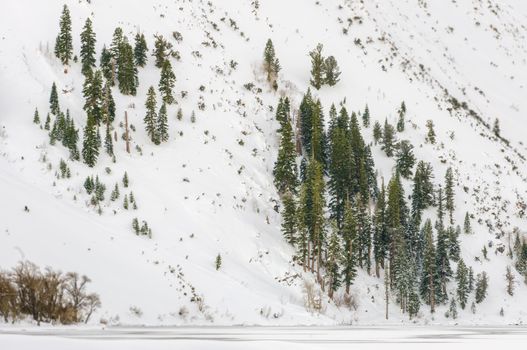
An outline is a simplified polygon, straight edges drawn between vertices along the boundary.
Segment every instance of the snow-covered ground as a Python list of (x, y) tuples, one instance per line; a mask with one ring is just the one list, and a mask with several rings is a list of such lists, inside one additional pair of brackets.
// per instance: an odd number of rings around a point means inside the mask
[[(373, 120), (396, 122), (396, 110), (404, 99), (408, 110), (407, 129), (399, 138), (412, 140), (417, 158), (433, 163), (437, 183), (442, 183), (447, 166), (453, 166), (456, 178), (456, 222), (461, 225), (466, 211), (472, 213), (475, 234), (462, 237), (462, 257), (476, 272), (487, 271), (490, 278), (489, 295), (474, 314), (466, 308), (455, 321), (443, 317), (447, 307), (441, 307), (433, 318), (424, 306), (417, 323), (505, 324), (526, 322), (527, 314), (526, 288), (518, 274), (515, 297), (506, 295), (504, 273), (511, 260), (495, 248), (509, 244), (509, 234), (516, 227), (527, 232), (527, 221), (519, 212), (527, 197), (526, 145), (527, 99), (527, 2), (519, 0), (487, 1), (396, 0), (343, 1), (264, 0), (257, 9), (252, 1), (159, 1), (93, 0), (3, 0), (0, 13), (0, 268), (10, 268), (22, 259), (88, 275), (93, 281), (90, 288), (101, 295), (102, 307), (91, 321), (115, 324), (368, 324), (385, 322), (382, 281), (361, 270), (352, 290), (358, 309), (339, 308), (325, 300), (324, 313), (311, 313), (305, 310), (303, 284), (313, 278), (291, 263), (292, 250), (280, 235), (280, 216), (274, 209), (278, 199), (271, 173), (277, 150), (277, 123), (268, 106), (276, 106), (279, 96), (289, 95), (295, 109), (309, 85), (310, 60), (307, 54), (321, 41), (326, 55), (335, 55), (343, 72), (339, 84), (314, 92), (322, 100), (326, 115), (330, 105), (345, 100), (349, 110), (360, 111), (368, 104)], [(170, 142), (158, 147), (149, 142), (143, 127), (144, 103), (149, 85), (158, 86), (159, 72), (152, 60), (139, 73), (140, 87), (136, 97), (122, 96), (114, 89), (118, 113), (116, 125), (123, 120), (125, 109), (137, 130), (132, 135), (132, 154), (126, 154), (122, 139), (115, 144), (117, 163), (103, 155), (93, 170), (80, 163), (70, 163), (71, 179), (57, 179), (59, 159), (67, 159), (68, 151), (59, 145), (49, 146), (47, 133), (31, 122), (35, 107), (45, 119), (51, 85), (57, 82), (61, 107), (69, 109), (78, 128), (85, 126), (80, 65), (74, 63), (67, 73), (52, 53), (63, 3), (68, 5), (72, 13), (75, 53), (79, 53), (79, 34), (87, 16), (93, 18), (98, 50), (110, 42), (114, 28), (120, 25), (131, 39), (138, 30), (144, 32), (151, 50), (156, 32), (172, 39), (172, 31), (180, 31), (184, 38), (180, 45), (171, 39), (182, 58), (174, 63), (178, 104), (169, 108)], [(87, 175), (98, 175), (107, 187), (107, 195), (127, 170), (138, 209), (125, 211), (120, 201), (106, 201), (99, 216), (82, 187)], [(260, 67), (266, 38), (272, 38), (282, 66), (278, 93), (269, 88)], [(387, 181), (395, 164), (376, 146), (372, 147), (379, 174)], [(467, 112), (470, 108), (488, 125), (499, 117), (503, 136), (510, 141), (510, 147), (493, 137), (491, 131)], [(133, 235), (132, 218), (146, 219), (154, 232), (151, 240)], [(425, 144), (425, 122), (431, 118), (436, 126), (438, 145)], [(409, 322), (391, 302), (391, 322)], [(469, 106), (451, 112), (451, 97)], [(481, 248), (491, 242), (488, 261), (482, 258)], [(220, 253), (224, 264), (217, 272), (213, 260)], [(367, 141), (372, 142), (371, 128), (362, 130)], [(183, 121), (175, 119), (178, 107), (183, 108)], [(242, 85), (252, 82), (256, 87), (249, 91)], [(202, 305), (191, 301), (192, 295), (202, 299)], [(188, 97), (180, 98), (180, 91), (188, 91)], [(197, 108), (200, 101), (205, 102), (205, 110)], [(197, 122), (189, 121), (194, 110)], [(231, 59), (239, 64), (231, 69)]]
[(326, 350), (341, 349), (421, 349), (425, 347), (429, 349), (462, 349), (473, 348), (492, 349), (498, 347), (509, 349), (523, 349), (527, 340), (527, 329), (523, 327), (435, 327), (396, 326), (380, 327), (371, 327), (336, 328), (330, 327), (199, 327), (163, 328), (110, 328), (102, 330), (94, 329), (49, 329), (27, 330), (20, 329), (0, 331), (0, 343), (7, 349), (64, 349), (95, 350), (110, 349), (114, 350), (127, 349), (170, 349), (179, 348), (192, 350), (219, 349), (259, 349), (280, 348), (309, 350), (322, 349)]

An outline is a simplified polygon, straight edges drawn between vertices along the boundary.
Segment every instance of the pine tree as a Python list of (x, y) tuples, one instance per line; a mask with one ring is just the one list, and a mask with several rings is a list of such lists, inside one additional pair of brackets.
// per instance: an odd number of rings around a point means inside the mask
[(512, 296), (514, 295), (514, 288), (515, 278), (514, 274), (513, 274), (510, 266), (507, 266), (506, 271), (505, 278), (507, 283), (506, 286), (506, 290), (509, 295)]
[(412, 196), (412, 215), (415, 221), (420, 223), (421, 212), (429, 206), (434, 204), (434, 189), (432, 181), (433, 177), (433, 171), (430, 163), (426, 163), (423, 161), (419, 161), (417, 165), (414, 177), (414, 180)]
[(145, 104), (146, 110), (146, 114), (144, 120), (146, 131), (149, 137), (154, 144), (159, 144), (159, 139), (156, 126), (157, 120), (157, 113), (156, 111), (157, 107), (156, 94), (154, 88), (151, 86), (148, 91), (147, 95), (147, 99)]
[(382, 266), (383, 268), (385, 259), (386, 261), (389, 242), (389, 236), (387, 226), (386, 210), (385, 197), (385, 193), (384, 180), (381, 186), (381, 190), (377, 198), (377, 201), (375, 209), (374, 226), (374, 236), (373, 243), (375, 266), (377, 278), (380, 274), (378, 269)]
[(55, 48), (55, 54), (57, 58), (59, 58), (64, 65), (68, 65), (73, 55), (73, 48), (71, 30), (71, 19), (69, 10), (67, 6), (68, 5), (64, 5), (62, 13), (60, 20), (60, 31), (56, 39)]
[(398, 117), (397, 127), (397, 131), (399, 132), (403, 132), (405, 129), (405, 123), (406, 107), (404, 101), (403, 101), (399, 110), (398, 111), (399, 119)]
[(464, 222), (464, 233), (467, 234), (471, 234), (472, 232), (471, 224), (470, 221), (470, 217), (468, 212), (466, 212)]
[(410, 178), (412, 174), (412, 169), (414, 165), (416, 160), (413, 151), (413, 147), (408, 140), (404, 140), (398, 143), (396, 158), (396, 167), (401, 176), (406, 179)]
[(124, 175), (123, 176), (122, 183), (123, 181), (123, 186), (124, 188), (128, 188), (129, 184), (129, 180), (127, 172), (125, 171)]
[(118, 184), (116, 183), (114, 188), (111, 194), (110, 200), (113, 201), (114, 201), (118, 199), (120, 194)]
[(107, 124), (106, 127), (105, 140), (104, 144), (106, 153), (110, 156), (114, 156), (113, 146), (113, 142), (109, 124)]
[(92, 27), (92, 22), (90, 18), (87, 18), (83, 31), (81, 34), (81, 49), (80, 54), (82, 65), (82, 74), (87, 75), (96, 65), (95, 53), (96, 37)]
[(469, 278), (468, 274), (469, 272), (463, 260), (461, 259), (458, 264), (456, 273), (457, 289), (457, 295), (462, 309), (465, 309), (470, 291), (469, 288)]
[(219, 253), (216, 257), (215, 262), (215, 269), (218, 270), (221, 268), (222, 263), (222, 259), (220, 254)]
[(457, 319), (458, 315), (456, 300), (453, 296), (451, 299), (451, 303), (450, 304), (448, 313), (453, 319)]
[(93, 115), (88, 114), (86, 126), (84, 130), (84, 138), (83, 145), (82, 154), (84, 161), (88, 166), (93, 167), (97, 160), (99, 153), (99, 149), (97, 143), (97, 138), (96, 125)]
[(174, 102), (174, 98), (172, 92), (175, 84), (176, 78), (174, 73), (173, 73), (171, 64), (169, 59), (165, 59), (162, 65), (161, 74), (159, 84), (159, 88), (160, 94), (164, 103), (171, 104)]
[(110, 81), (106, 81), (103, 90), (102, 105), (101, 110), (102, 108), (102, 121), (107, 124), (111, 124), (115, 119), (116, 108), (114, 99), (112, 93)]
[(148, 49), (147, 44), (145, 37), (143, 33), (137, 33), (135, 37), (134, 56), (136, 66), (140, 67), (144, 67), (146, 64), (148, 59), (147, 56)]
[(53, 82), (49, 101), (50, 105), (50, 110), (53, 115), (57, 116), (60, 114), (60, 110), (58, 97), (57, 88), (55, 82)]
[(314, 106), (314, 102), (312, 98), (310, 89), (308, 89), (307, 93), (304, 95), (299, 108), (300, 120), (300, 124), (302, 145), (306, 154), (311, 155), (312, 127), (313, 112)]
[(159, 141), (161, 142), (165, 142), (169, 139), (168, 126), (167, 110), (166, 105), (167, 104), (163, 103), (159, 111), (158, 117), (156, 121), (156, 132), (158, 136)]
[(111, 46), (110, 44), (109, 51), (110, 53), (112, 58), (116, 61), (118, 61), (120, 53), (120, 47), (124, 40), (124, 34), (122, 28), (118, 27), (116, 27), (113, 34), (112, 39)]
[(453, 175), (452, 169), (453, 168), (449, 167), (446, 172), (445, 179), (445, 209), (449, 212), (450, 224), (454, 223), (453, 217), (453, 213), (455, 208), (454, 201), (454, 196), (455, 196), (454, 192)]
[(276, 80), (280, 70), (280, 66), (278, 58), (276, 58), (275, 50), (271, 39), (268, 39), (265, 47), (264, 54), (264, 69), (267, 75), (267, 81), (273, 84)]
[(326, 165), (327, 145), (326, 135), (324, 129), (324, 119), (323, 112), (320, 100), (317, 100), (313, 108), (312, 120), (311, 141), (311, 155), (322, 165), (323, 169), (326, 169)]
[(103, 112), (102, 108), (103, 102), (102, 77), (102, 73), (99, 69), (92, 74), (92, 72), (90, 69), (86, 74), (84, 83), (83, 88), (83, 93), (85, 100), (84, 109), (86, 113), (91, 115), (94, 119), (94, 120), (98, 127), (103, 121)]
[(434, 129), (434, 124), (432, 120), (428, 120), (426, 124), (428, 131), (425, 141), (428, 143), (435, 144), (436, 142), (436, 135)]
[(157, 68), (162, 68), (163, 64), (168, 58), (170, 56), (170, 52), (172, 48), (172, 44), (165, 40), (163, 36), (161, 35), (155, 35), (155, 45), (153, 55), (155, 58), (155, 64)]
[(499, 119), (496, 118), (493, 125), (493, 129), (492, 130), (495, 135), (495, 136), (500, 137), (500, 132), (501, 132), (499, 123)]
[(395, 131), (392, 125), (387, 122), (389, 121), (385, 120), (385, 122), (382, 137), (382, 147), (381, 147), (385, 152), (388, 157), (392, 157), (393, 156), (395, 141), (396, 143), (395, 136)]
[(459, 236), (461, 232), (461, 230), (459, 226), (457, 226), (455, 230), (452, 226), (449, 226), (447, 230), (448, 240), (449, 251), (448, 254), (450, 258), (454, 261), (458, 261), (460, 258), (460, 247)]
[(110, 86), (115, 86), (115, 78), (116, 60), (113, 56), (111, 51), (104, 46), (101, 52), (100, 61), (100, 67), (107, 82)]
[[(437, 239), (436, 262), (438, 277), (440, 281), (440, 288), (436, 288), (436, 299), (439, 304), (447, 300), (446, 285), (451, 275), (452, 277), (452, 271), (450, 265), (448, 251), (448, 236), (444, 228), (442, 223), (441, 214), (438, 214), (439, 218), (438, 222), (436, 223), (437, 231)], [(441, 207), (442, 199), (439, 200), (438, 212), (441, 213)]]
[(67, 116), (63, 141), (64, 146), (68, 148), (70, 152), (70, 159), (75, 160), (79, 160), (80, 157), (77, 145), (78, 140), (79, 136), (78, 135), (78, 131), (75, 126), (73, 120), (69, 116), (69, 110), (67, 110)]
[(91, 194), (93, 192), (94, 188), (94, 183), (92, 178), (88, 176), (85, 181), (83, 185), (87, 193), (87, 194)]
[(340, 80), (340, 75), (341, 73), (336, 60), (334, 56), (330, 56), (324, 60), (324, 66), (323, 64), (324, 74), (324, 83), (328, 84), (329, 86), (333, 86), (337, 84)]
[(368, 128), (370, 125), (370, 114), (369, 109), (367, 104), (364, 111), (363, 115), (362, 113), (363, 126), (366, 128)]
[(49, 131), (50, 130), (50, 126), (51, 120), (50, 115), (48, 112), (46, 118), (45, 122), (44, 129)]
[(282, 197), (283, 206), (282, 215), (282, 222), (281, 229), (285, 239), (289, 244), (294, 245), (296, 242), (296, 234), (298, 225), (297, 220), (297, 211), (295, 198), (291, 192), (287, 191)]
[(342, 259), (342, 255), (339, 237), (336, 230), (334, 230), (331, 235), (329, 241), (327, 252), (327, 258), (326, 256), (327, 266), (326, 266), (328, 281), (328, 296), (332, 299), (335, 291), (337, 291), (341, 284), (340, 272), (340, 268), (339, 263)]
[(428, 219), (423, 226), (424, 246), (424, 256), (420, 290), (421, 296), (425, 299), (426, 303), (430, 305), (432, 314), (435, 310), (435, 303), (436, 305), (435, 297), (436, 293), (435, 292), (437, 283), (436, 262), (436, 252), (433, 240), (432, 230), (432, 222)]
[(481, 272), (483, 273), (478, 274), (476, 280), (476, 286), (475, 299), (476, 303), (480, 303), (485, 299), (487, 295), (488, 283), (488, 277), (486, 272)]
[(40, 120), (39, 113), (37, 108), (35, 108), (34, 116), (33, 119), (33, 123), (36, 124), (40, 124)]
[(129, 209), (129, 205), (128, 196), (126, 193), (123, 200), (123, 207), (126, 211), (127, 210)]
[(312, 66), (311, 71), (311, 78), (310, 82), (312, 86), (319, 90), (324, 83), (324, 78), (323, 73), (324, 75), (325, 61), (322, 55), (323, 44), (318, 44), (316, 48), (312, 51), (309, 54), (311, 58), (311, 62)]
[(365, 268), (369, 274), (371, 267), (371, 232), (372, 230), (371, 219), (368, 212), (367, 204), (362, 198), (360, 194), (357, 194), (356, 208), (357, 238), (357, 247), (359, 255), (358, 258), (359, 265), (361, 268)]
[(282, 128), (280, 146), (278, 152), (278, 157), (275, 163), (273, 171), (274, 183), (279, 193), (283, 194), (288, 191), (294, 194), (297, 194), (298, 177), (296, 159), (296, 154), (291, 124), (287, 121)]
[(351, 206), (351, 202), (347, 199), (344, 206), (344, 215), (341, 233), (344, 241), (343, 258), (343, 269), (342, 273), (343, 277), (343, 281), (346, 287), (346, 294), (349, 294), (351, 286), (357, 274), (358, 255), (357, 242), (357, 222)]
[(373, 129), (373, 136), (375, 144), (378, 144), (380, 140), (381, 142), (382, 136), (382, 129), (381, 124), (377, 121), (375, 121)]
[(133, 47), (129, 44), (128, 39), (124, 37), (118, 48), (117, 67), (117, 80), (119, 85), (119, 89), (122, 94), (135, 96), (137, 89), (138, 84), (137, 69), (135, 66), (134, 60)]

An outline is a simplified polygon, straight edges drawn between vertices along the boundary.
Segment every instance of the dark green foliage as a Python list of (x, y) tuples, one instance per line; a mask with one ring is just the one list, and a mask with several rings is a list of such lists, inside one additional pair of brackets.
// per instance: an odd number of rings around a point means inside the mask
[(165, 103), (163, 103), (159, 111), (157, 120), (156, 121), (156, 131), (159, 142), (166, 142), (169, 138), (168, 127), (167, 108)]
[(301, 135), (302, 143), (304, 150), (307, 155), (311, 154), (312, 128), (312, 124), (314, 104), (311, 93), (310, 89), (308, 89), (307, 93), (304, 95), (299, 108), (300, 120)]
[(422, 271), (420, 293), (425, 302), (431, 306), (431, 312), (435, 312), (436, 296), (436, 290), (439, 285), (437, 277), (436, 266), (436, 252), (433, 240), (432, 230), (433, 231), (431, 220), (427, 220), (424, 225), (422, 233), (424, 240), (424, 252), (423, 267)]
[(468, 212), (466, 212), (464, 222), (464, 233), (467, 234), (471, 234), (472, 232), (471, 224), (470, 221), (470, 217)]
[(357, 234), (357, 223), (349, 200), (346, 200), (344, 207), (344, 217), (341, 232), (344, 241), (343, 258), (343, 272), (342, 270), (343, 281), (346, 287), (346, 293), (349, 293), (349, 289), (353, 282), (357, 274), (356, 267), (358, 263)]
[(50, 115), (48, 112), (46, 118), (45, 122), (44, 129), (49, 131), (50, 129), (51, 120)]
[(434, 129), (434, 124), (432, 120), (428, 120), (426, 124), (426, 126), (428, 130), (427, 135), (425, 141), (428, 143), (435, 144), (436, 142), (436, 135)]
[(297, 220), (297, 205), (294, 197), (292, 193), (288, 191), (282, 197), (283, 206), (282, 215), (282, 222), (281, 229), (285, 239), (288, 243), (292, 244), (296, 244), (296, 234), (298, 225)]
[(461, 232), (461, 229), (458, 225), (454, 230), (454, 227), (450, 226), (449, 226), (447, 230), (448, 240), (449, 251), (448, 253), (450, 258), (454, 261), (458, 261), (460, 258), (460, 247), (459, 236)]
[(449, 213), (450, 223), (453, 224), (453, 214), (455, 207), (454, 200), (455, 192), (454, 194), (453, 172), (451, 167), (449, 167), (446, 172), (445, 179), (445, 208)]
[(413, 146), (408, 140), (404, 140), (399, 142), (397, 147), (396, 162), (396, 166), (397, 170), (403, 178), (408, 179), (412, 174), (412, 169), (414, 165), (416, 160), (413, 151)]
[(222, 263), (222, 259), (221, 254), (219, 254), (216, 256), (215, 263), (215, 269), (218, 270), (221, 268)]
[(117, 200), (119, 198), (120, 194), (118, 184), (116, 183), (114, 188), (111, 194), (110, 200), (113, 201)]
[(380, 266), (384, 267), (384, 262), (387, 256), (388, 249), (389, 245), (389, 237), (387, 225), (386, 210), (385, 193), (384, 180), (381, 186), (381, 190), (377, 198), (377, 201), (375, 209), (374, 224), (374, 234), (373, 241), (374, 257), (376, 268), (376, 275), (379, 276), (379, 268)]
[(457, 294), (460, 305), (462, 309), (466, 309), (465, 308), (468, 298), (470, 292), (469, 285), (469, 271), (465, 264), (463, 260), (459, 260), (459, 261), (456, 273), (457, 289)]
[(87, 121), (84, 131), (84, 137), (82, 153), (83, 159), (88, 166), (93, 167), (97, 160), (99, 153), (99, 148), (97, 140), (97, 136), (96, 123), (92, 115), (88, 114)]
[(118, 27), (116, 27), (114, 31), (111, 44), (109, 50), (111, 57), (117, 61), (119, 57), (120, 51), (120, 47), (123, 42), (124, 38), (124, 36), (122, 28)]
[(83, 88), (83, 93), (85, 100), (84, 108), (85, 112), (93, 117), (95, 122), (99, 126), (103, 121), (103, 112), (102, 108), (103, 102), (102, 77), (102, 73), (99, 69), (92, 74), (92, 72), (90, 69), (86, 74), (84, 83)]
[(403, 132), (405, 129), (405, 123), (406, 107), (404, 102), (403, 101), (400, 108), (398, 111), (398, 116), (399, 116), (397, 124), (397, 131), (399, 132)]
[(50, 105), (50, 110), (53, 115), (57, 116), (60, 114), (60, 110), (58, 97), (57, 88), (55, 82), (52, 85), (52, 87), (49, 101)]
[(290, 103), (288, 97), (284, 98), (280, 97), (278, 105), (276, 109), (276, 114), (275, 116), (277, 120), (280, 124), (280, 129), (277, 131), (281, 132), (283, 127), (286, 123), (290, 123)]
[(40, 124), (40, 119), (38, 109), (35, 109), (34, 115), (33, 118), (33, 123), (36, 124)]
[(381, 124), (377, 121), (375, 121), (373, 129), (373, 136), (375, 144), (378, 144), (382, 139), (382, 133), (383, 135)]
[(104, 145), (106, 153), (110, 156), (114, 156), (113, 145), (113, 141), (110, 128), (108, 124), (106, 127), (106, 128)]
[(137, 90), (138, 82), (137, 71), (134, 60), (133, 48), (129, 43), (125, 36), (122, 41), (118, 47), (117, 68), (117, 80), (119, 85), (119, 89), (122, 94), (129, 95), (135, 95)]
[(125, 173), (124, 173), (122, 181), (123, 185), (124, 188), (128, 188), (129, 184), (129, 180), (127, 172), (125, 170)]
[[(370, 114), (369, 109), (367, 104), (364, 111), (363, 115), (362, 113), (363, 126), (366, 128), (368, 128), (370, 125)], [(377, 140), (376, 141), (377, 143)]]
[(316, 48), (312, 51), (309, 54), (311, 58), (311, 62), (312, 66), (311, 71), (311, 78), (310, 82), (312, 86), (319, 90), (325, 82), (324, 71), (325, 60), (322, 54), (323, 44), (318, 44)]
[(143, 33), (137, 33), (135, 37), (134, 56), (136, 66), (140, 67), (144, 67), (146, 64), (148, 59), (147, 56), (148, 49), (147, 44), (145, 37)]
[(95, 182), (94, 186), (95, 186), (94, 190), (95, 196), (97, 203), (103, 201), (105, 197), (106, 186), (99, 180), (98, 176), (96, 176)]
[(94, 183), (93, 178), (88, 176), (85, 181), (84, 184), (84, 188), (85, 188), (87, 193), (90, 194), (94, 191)]
[(357, 228), (357, 240), (356, 249), (358, 249), (358, 262), (360, 267), (366, 269), (369, 273), (371, 266), (371, 245), (372, 227), (371, 220), (370, 216), (368, 212), (367, 204), (358, 193), (355, 207), (355, 211)]
[(146, 110), (146, 114), (144, 118), (145, 128), (148, 135), (151, 140), (154, 144), (159, 144), (159, 140), (158, 137), (156, 124), (157, 118), (157, 110), (156, 112), (157, 107), (156, 94), (154, 88), (150, 87), (147, 94), (147, 99), (145, 104)]
[(384, 129), (383, 128), (382, 139), (382, 147), (381, 147), (385, 152), (388, 157), (392, 157), (394, 152), (396, 140), (395, 135), (395, 131), (394, 127), (385, 120)]
[(342, 258), (342, 253), (340, 243), (340, 239), (335, 229), (330, 236), (327, 250), (326, 265), (326, 271), (328, 282), (327, 281), (328, 289), (328, 294), (331, 299), (335, 291), (337, 291), (341, 284), (340, 268), (339, 264)]
[(275, 50), (271, 39), (268, 39), (265, 47), (264, 54), (264, 69), (267, 75), (267, 81), (271, 83), (275, 82), (278, 76), (280, 70), (280, 66), (278, 58), (276, 58)]
[(162, 35), (155, 35), (155, 45), (153, 55), (155, 58), (155, 64), (157, 68), (162, 68), (163, 64), (168, 58), (170, 55), (172, 47), (172, 44), (167, 41)]
[(280, 146), (278, 152), (278, 157), (275, 163), (273, 171), (274, 179), (274, 183), (279, 193), (283, 194), (289, 191), (294, 194), (297, 194), (298, 178), (296, 159), (296, 152), (293, 137), (293, 133), (291, 125), (288, 121), (283, 124), (281, 135)]
[(174, 98), (172, 92), (175, 84), (176, 78), (175, 74), (173, 73), (171, 64), (169, 59), (165, 59), (162, 65), (161, 71), (161, 75), (158, 87), (159, 87), (160, 94), (164, 103), (171, 104), (174, 102)]
[(488, 283), (488, 277), (486, 272), (481, 272), (483, 273), (478, 274), (476, 280), (476, 286), (475, 299), (476, 303), (480, 303), (485, 299), (487, 295)]
[(108, 86), (114, 86), (115, 84), (116, 59), (113, 56), (111, 51), (104, 46), (101, 52), (100, 63), (100, 67), (107, 82)]
[(73, 49), (71, 29), (71, 20), (70, 13), (68, 7), (64, 5), (62, 13), (60, 20), (60, 31), (56, 39), (55, 48), (55, 56), (61, 60), (62, 64), (67, 65), (72, 58), (73, 54)]
[(429, 206), (434, 204), (434, 187), (432, 182), (433, 176), (433, 172), (431, 164), (420, 160), (417, 165), (414, 177), (413, 191), (412, 194), (412, 216), (418, 223), (420, 220), (422, 211)]
[(84, 28), (81, 34), (81, 49), (80, 54), (82, 66), (82, 74), (87, 75), (96, 66), (95, 49), (96, 41), (96, 37), (92, 27), (92, 22), (90, 18), (87, 18)]
[(78, 149), (77, 144), (79, 138), (78, 131), (75, 126), (72, 118), (70, 117), (69, 110), (67, 110), (67, 116), (65, 120), (64, 127), (64, 133), (63, 137), (62, 142), (65, 147), (69, 149), (70, 153), (70, 160), (79, 160), (80, 158)]
[(340, 80), (340, 75), (341, 73), (336, 60), (334, 56), (328, 56), (324, 61), (323, 70), (324, 68), (324, 83), (328, 84), (329, 86), (333, 86), (337, 84)]
[(446, 285), (452, 275), (452, 271), (450, 265), (448, 250), (449, 252), (448, 245), (449, 238), (446, 231), (440, 224), (438, 225), (437, 239), (436, 260), (437, 272), (439, 280), (441, 285), (440, 288), (436, 288), (436, 300), (439, 304), (445, 302), (448, 298), (446, 290)]

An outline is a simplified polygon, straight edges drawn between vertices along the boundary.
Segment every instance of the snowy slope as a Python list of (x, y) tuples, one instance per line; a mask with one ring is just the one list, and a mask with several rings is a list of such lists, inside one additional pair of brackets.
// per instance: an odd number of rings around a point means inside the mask
[[(525, 128), (527, 104), (525, 82), (527, 78), (527, 5), (519, 0), (493, 1), (299, 1), (261, 1), (258, 10), (251, 1), (144, 1), (131, 3), (124, 0), (58, 1), (6, 0), (0, 15), (0, 213), (0, 266), (7, 269), (21, 259), (87, 274), (93, 281), (91, 288), (101, 294), (103, 306), (94, 320), (140, 324), (220, 323), (295, 324), (356, 322), (369, 323), (384, 322), (382, 281), (361, 272), (353, 289), (359, 308), (352, 311), (329, 304), (322, 315), (308, 313), (303, 305), (302, 279), (312, 279), (291, 263), (292, 251), (280, 234), (280, 217), (274, 209), (278, 199), (271, 173), (277, 150), (277, 123), (268, 106), (275, 106), (280, 95), (288, 95), (296, 108), (309, 83), (310, 62), (307, 53), (321, 41), (325, 54), (335, 56), (343, 72), (340, 83), (317, 92), (327, 113), (330, 105), (345, 100), (349, 110), (363, 110), (368, 103), (373, 120), (394, 122), (401, 100), (407, 102), (409, 126), (399, 138), (413, 140), (416, 157), (433, 163), (437, 183), (442, 182), (446, 169), (452, 165), (457, 179), (456, 222), (461, 224), (466, 210), (474, 215), (474, 235), (462, 237), (462, 258), (478, 272), (486, 270), (490, 277), (490, 294), (474, 316), (468, 309), (460, 313), (459, 323), (516, 323), (527, 318), (526, 286), (518, 281), (515, 297), (506, 296), (504, 274), (510, 259), (490, 248), (490, 262), (480, 258), (483, 244), (508, 244), (508, 234), (516, 227), (527, 230), (517, 204), (527, 197)], [(31, 123), (35, 106), (45, 118), (52, 81), (57, 83), (62, 110), (68, 108), (78, 127), (84, 126), (81, 65), (74, 63), (67, 73), (52, 53), (62, 5), (66, 2), (72, 14), (75, 52), (80, 48), (79, 34), (87, 16), (93, 18), (98, 50), (110, 42), (114, 27), (121, 26), (130, 39), (139, 30), (145, 33), (151, 50), (156, 32), (169, 38), (176, 29), (185, 39), (179, 44), (172, 40), (182, 59), (174, 62), (178, 105), (169, 107), (170, 142), (161, 146), (152, 145), (143, 129), (144, 103), (148, 86), (157, 86), (160, 71), (150, 62), (139, 74), (140, 86), (136, 97), (122, 96), (114, 89), (117, 106), (117, 124), (124, 120), (125, 109), (137, 130), (132, 135), (132, 154), (126, 154), (122, 139), (115, 144), (117, 163), (103, 155), (93, 170), (80, 163), (70, 163), (72, 179), (56, 179), (59, 161), (69, 156), (63, 146), (49, 146), (47, 133)], [(91, 206), (82, 185), (87, 175), (98, 175), (107, 187), (107, 195), (127, 170), (139, 209), (124, 211), (121, 200), (104, 204), (102, 216)], [(266, 38), (272, 38), (282, 66), (278, 92), (271, 91), (260, 68)], [(394, 163), (375, 145), (374, 156), (379, 175), (389, 180)], [(146, 219), (154, 232), (151, 240), (133, 235), (132, 218)], [(426, 119), (434, 120), (439, 142), (434, 146), (424, 143)], [(499, 117), (503, 136), (511, 145), (496, 139), (484, 123), (491, 125)], [(423, 307), (420, 322), (450, 322), (440, 309), (433, 319)], [(469, 107), (452, 111), (452, 96)], [(220, 253), (224, 264), (216, 272), (213, 259)], [(407, 319), (392, 305), (392, 320)], [(175, 119), (178, 107), (183, 108), (183, 121)], [(252, 92), (242, 86), (251, 81), (256, 85)], [(141, 317), (130, 311), (131, 306), (142, 310)], [(192, 296), (201, 297), (204, 305), (191, 301)], [(371, 128), (362, 133), (371, 142)], [(200, 100), (206, 104), (205, 110), (198, 110)], [(230, 67), (231, 59), (238, 63), (236, 70)], [(188, 97), (180, 98), (180, 91), (188, 91)], [(194, 110), (197, 122), (189, 121)], [(506, 317), (498, 317), (502, 306)]]

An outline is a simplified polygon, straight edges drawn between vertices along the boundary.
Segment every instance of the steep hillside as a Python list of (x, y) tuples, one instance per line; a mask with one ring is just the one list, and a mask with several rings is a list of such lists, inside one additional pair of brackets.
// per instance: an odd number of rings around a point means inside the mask
[[(458, 321), (443, 317), (448, 305), (441, 306), (433, 317), (424, 305), (416, 322), (519, 323), (527, 318), (526, 286), (516, 270), (516, 293), (511, 297), (505, 292), (505, 267), (514, 263), (507, 255), (514, 228), (526, 231), (525, 207), (527, 203), (527, 146), (523, 141), (526, 121), (527, 39), (527, 5), (519, 0), (493, 1), (286, 1), (192, 1), (126, 1), (80, 0), (24, 1), (6, 0), (0, 18), (0, 266), (7, 269), (22, 259), (88, 275), (93, 281), (90, 288), (101, 295), (102, 307), (92, 321), (103, 319), (113, 323), (154, 324), (212, 323), (217, 324), (319, 324), (384, 322), (384, 281), (361, 270), (351, 289), (357, 309), (338, 307), (324, 297), (322, 313), (309, 312), (305, 307), (305, 281), (312, 283), (314, 277), (292, 262), (294, 250), (281, 236), (280, 198), (274, 186), (272, 173), (279, 141), (274, 110), (281, 95), (290, 97), (295, 119), (298, 115), (298, 106), (309, 85), (311, 63), (308, 52), (321, 42), (327, 55), (334, 55), (343, 71), (338, 85), (311, 91), (321, 99), (327, 124), (330, 105), (343, 101), (349, 111), (363, 111), (368, 104), (373, 121), (396, 123), (401, 101), (407, 106), (407, 128), (396, 137), (412, 141), (417, 159), (432, 162), (436, 184), (442, 184), (447, 167), (454, 169), (456, 200), (455, 222), (462, 225), (466, 212), (471, 214), (474, 234), (461, 236), (462, 257), (476, 272), (486, 271), (490, 277), (488, 296), (473, 315), (470, 309), (461, 310)], [(68, 160), (71, 178), (60, 178), (59, 162), (68, 159), (68, 150), (58, 143), (50, 146), (48, 132), (31, 122), (36, 107), (44, 124), (52, 82), (57, 84), (61, 109), (68, 109), (81, 135), (86, 119), (80, 62), (66, 69), (52, 53), (63, 3), (71, 10), (74, 53), (79, 54), (81, 28), (90, 16), (97, 36), (97, 58), (104, 44), (109, 45), (115, 27), (120, 26), (131, 40), (139, 30), (144, 33), (151, 51), (155, 34), (163, 34), (180, 54), (180, 60), (171, 59), (177, 81), (174, 91), (178, 103), (168, 107), (170, 141), (156, 146), (148, 139), (143, 122), (147, 89), (158, 84), (159, 71), (150, 55), (147, 67), (139, 69), (139, 88), (136, 96), (125, 96), (113, 87), (116, 109), (116, 131), (122, 135), (125, 111), (134, 128), (129, 155), (121, 138), (114, 143), (116, 162), (102, 152), (94, 169)], [(268, 38), (272, 39), (282, 67), (276, 92), (268, 85), (262, 66), (263, 49)], [(371, 144), (379, 181), (391, 178), (395, 163), (373, 142), (372, 127), (362, 129), (363, 138)], [(96, 175), (106, 186), (106, 198), (97, 212), (83, 186), (86, 176)], [(146, 220), (153, 231), (151, 239), (133, 234), (132, 219)], [(427, 119), (434, 122), (438, 141), (433, 145), (425, 142)], [(123, 196), (133, 191), (138, 209), (123, 209)], [(391, 300), (390, 322), (408, 319)], [(119, 182), (121, 198), (111, 202), (110, 193)], [(491, 128), (498, 117), (502, 136), (497, 138)], [(120, 185), (125, 171), (131, 180), (128, 189)], [(411, 181), (404, 181), (406, 195), (411, 195)], [(222, 267), (216, 271), (215, 258), (221, 254)], [(184, 39), (178, 43), (171, 33), (179, 31)], [(482, 258), (482, 246), (488, 246), (488, 259)], [(435, 219), (434, 207), (424, 214)], [(180, 107), (184, 117), (175, 118)], [(454, 293), (454, 282), (447, 288)]]

